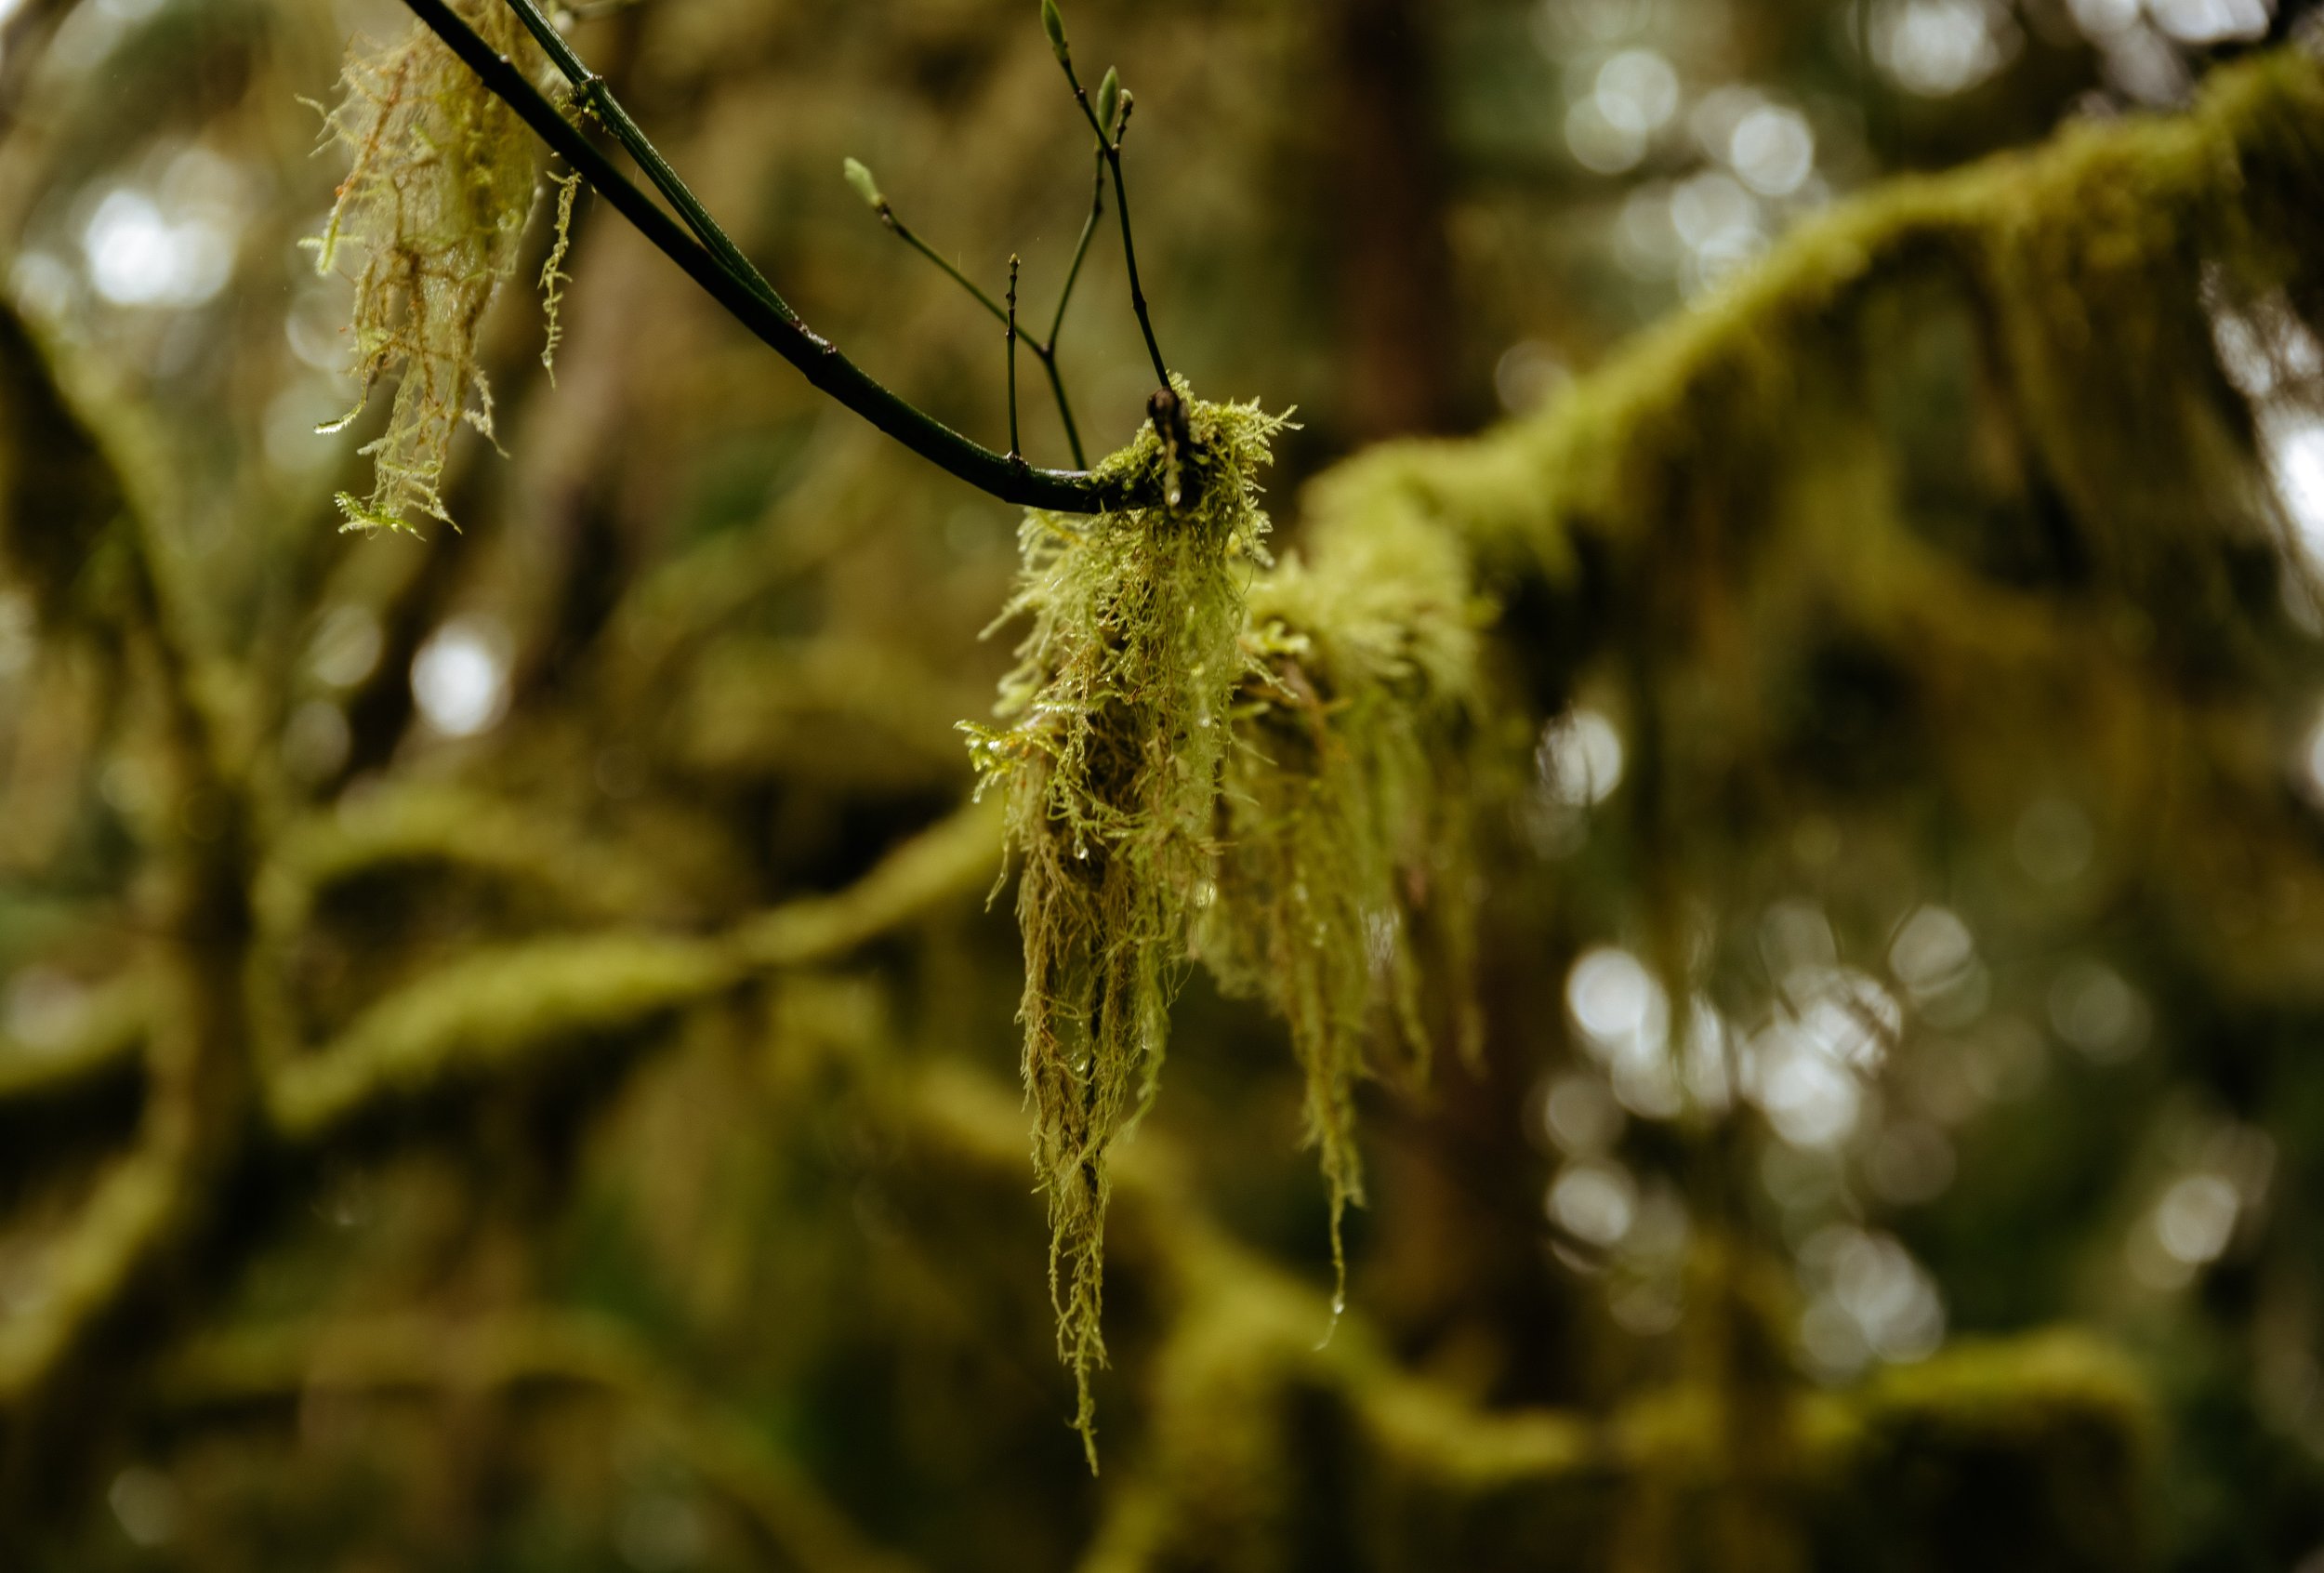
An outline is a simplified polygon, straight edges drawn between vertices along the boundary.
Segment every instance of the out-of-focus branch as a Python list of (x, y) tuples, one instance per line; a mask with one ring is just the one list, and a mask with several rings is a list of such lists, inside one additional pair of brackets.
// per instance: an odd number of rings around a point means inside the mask
[(812, 1573), (911, 1573), (913, 1563), (871, 1540), (746, 1421), (689, 1388), (616, 1321), (578, 1312), (508, 1312), (467, 1321), (410, 1315), (335, 1322), (314, 1328), (230, 1333), (191, 1346), (165, 1374), (165, 1396), (183, 1410), (314, 1393), (469, 1393), (547, 1386), (598, 1389), (640, 1419), (708, 1483), (746, 1513), (790, 1564)]
[(301, 1143), (319, 1140), (374, 1108), (459, 1079), (505, 1070), (717, 995), (761, 971), (826, 962), (949, 901), (958, 900), (990, 879), (1000, 852), (997, 810), (973, 804), (901, 846), (846, 892), (781, 905), (719, 936), (697, 937), (627, 931), (504, 945), (439, 969), (369, 1008), (334, 1042), (280, 1067), (268, 1089), (272, 1122), (283, 1138)]
[[(1234, 1482), (1277, 1479), (1303, 1444), (1291, 1412), (1296, 1395), (1321, 1394), (1344, 1408), (1371, 1461), (1365, 1477), (1465, 1505), (1489, 1499), (1500, 1516), (1518, 1512), (1525, 1499), (1588, 1486), (1608, 1517), (1625, 1498), (1665, 1501), (1673, 1489), (1716, 1494), (1731, 1464), (1706, 1419), (1727, 1398), (1713, 1383), (1688, 1381), (1642, 1395), (1609, 1416), (1538, 1408), (1489, 1410), (1466, 1393), (1402, 1367), (1359, 1309), (1332, 1321), (1326, 1292), (1298, 1281), (1223, 1232), (1196, 1199), (1187, 1162), (1151, 1129), (1118, 1157), (1113, 1171), (1126, 1263), (1145, 1275), (1169, 1330), (1146, 1375), (1153, 1409), (1133, 1480), (1109, 1493), (1107, 1514), (1079, 1565), (1083, 1573), (1131, 1573), (1210, 1561), (1222, 1540), (1247, 1552), (1281, 1527), (1273, 1495), (1237, 1499)], [(1932, 1436), (1980, 1469), (1997, 1453), (2032, 1461), (2066, 1435), (2098, 1442), (2102, 1472), (2075, 1483), (2115, 1509), (2134, 1500), (2147, 1405), (2126, 1362), (2084, 1338), (2040, 1334), (2005, 1342), (1966, 1346), (1845, 1394), (1795, 1395), (1785, 1421), (1802, 1439), (1794, 1487), (1844, 1495), (1899, 1447), (1918, 1447), (1921, 1475), (1946, 1468)], [(1012, 1180), (1023, 1168), (1023, 1117), (1013, 1093), (974, 1071), (939, 1064), (899, 1091), (894, 1116), (914, 1131), (920, 1148)], [(2092, 1504), (2080, 1497), (2055, 1509), (2079, 1518)]]
[[(1902, 271), (1942, 256), (2034, 297), (2025, 272), (2043, 257), (2076, 258), (2089, 242), (2070, 226), (2103, 197), (2174, 235), (2173, 257), (2248, 230), (2288, 230), (2324, 209), (2324, 169), (2313, 129), (2324, 109), (2324, 74), (2309, 53), (2291, 47), (2211, 78), (2190, 112), (2074, 126), (2050, 144), (1934, 176), (1895, 178), (1797, 227), (1763, 261), (1697, 310), (1673, 315), (1583, 378), (1538, 417), (1510, 421), (1472, 440), (1414, 439), (1377, 445), (1321, 478), (1308, 497), (1310, 511), (1351, 518), (1403, 510), (1466, 537), (1495, 576), (1548, 579), (1565, 607), (1578, 583), (1576, 539), (1662, 562), (1673, 492), (1706, 483), (1701, 454), (1730, 449), (1755, 462), (1769, 446), (1763, 434), (1789, 425), (1791, 366), (1848, 311)], [(2059, 300), (2029, 298), (2016, 309), (2028, 318)], [(2093, 390), (2064, 383), (2055, 393), (2068, 404)], [(2103, 348), (2107, 336), (2090, 330), (2081, 336)]]
[(44, 352), (45, 396), (68, 417), (64, 430), (106, 465), (117, 488), (124, 575), (116, 630), (156, 697), (163, 810), (143, 829), (157, 866), (141, 927), (152, 939), (140, 969), (150, 993), (146, 1100), (136, 1150), (103, 1179), (51, 1262), (45, 1302), (0, 1333), (0, 1546), (73, 1474), (91, 1439), (83, 1419), (98, 1395), (130, 1381), (135, 1362), (115, 1355), (116, 1332), (165, 1309), (174, 1279), (198, 1253), (219, 1198), (256, 1127), (242, 985), (253, 928), (248, 903), (250, 813), (231, 733), (231, 681), (196, 653), (194, 609), (187, 603), (161, 522), (176, 516), (164, 466)]
[(152, 1015), (151, 991), (145, 979), (131, 974), (99, 985), (78, 1004), (73, 1031), (62, 1041), (33, 1047), (0, 1038), (0, 1103), (43, 1098), (96, 1079), (132, 1063), (145, 1041)]
[(318, 892), (363, 876), (398, 867), (455, 867), (555, 896), (566, 912), (605, 918), (657, 915), (669, 899), (652, 871), (639, 860), (598, 846), (581, 830), (488, 793), (433, 785), (384, 789), (291, 823), (274, 835), (257, 876), (256, 899), (262, 926), (273, 936), (288, 935), (307, 921)]

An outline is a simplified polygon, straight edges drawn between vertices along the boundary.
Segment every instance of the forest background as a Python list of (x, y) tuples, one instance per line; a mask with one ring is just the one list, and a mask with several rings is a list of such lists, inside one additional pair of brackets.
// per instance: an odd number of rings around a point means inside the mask
[[(540, 357), (553, 187), (484, 330), (498, 446), (465, 433), (426, 535), (336, 532), (380, 410), (346, 430), (350, 284), (312, 265), (344, 155), (318, 132), (350, 37), (403, 35), (391, 0), (0, 0), (0, 1560), (34, 1568), (2251, 1568), (2324, 1567), (2324, 734), (2314, 554), (2324, 535), (2324, 73), (2259, 0), (1345, 0), (1073, 6), (1076, 55), (1131, 85), (1139, 255), (1158, 332), (1195, 392), (1297, 413), (1264, 476), (1282, 560), (1357, 592), (1318, 608), (1290, 568), (1252, 585), (1327, 653), (1419, 638), (1398, 589), (1450, 575), (1463, 695), (1426, 749), (1429, 806), (1380, 801), (1394, 882), (1336, 942), (1370, 981), (1345, 1313), (1334, 1315), (1330, 1192), (1302, 1143), (1307, 1078), (1248, 968), (1186, 972), (1155, 1107), (1115, 1159), (1097, 1474), (1072, 1429), (1018, 1079), (1021, 943), (957, 723), (988, 720), (1020, 628), (984, 632), (1011, 594), (1019, 520), (817, 395), (589, 194), (574, 205), (553, 377)], [(912, 229), (996, 294), (1019, 253), (1029, 300), (1051, 299), (1088, 208), (1088, 141), (1028, 2), (654, 0), (582, 8), (573, 38), (801, 315), (926, 410), (1001, 449), (1010, 426), (997, 325), (884, 228), (840, 173), (857, 156)], [(1100, 236), (1059, 346), (1094, 457), (1138, 430), (1154, 380), (1111, 237)], [(1063, 465), (1064, 436), (1028, 381), (1026, 451)], [(1387, 687), (1403, 706), (1445, 698), (1419, 655)]]

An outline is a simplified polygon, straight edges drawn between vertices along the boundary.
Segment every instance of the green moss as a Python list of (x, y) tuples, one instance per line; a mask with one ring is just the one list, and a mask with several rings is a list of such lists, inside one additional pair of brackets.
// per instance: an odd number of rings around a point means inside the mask
[[(1403, 442), (1373, 449), (1317, 482), (1315, 510), (1330, 517), (1404, 512), (1459, 533), (1497, 577), (1523, 573), (1574, 583), (1577, 540), (1592, 540), (1677, 582), (1726, 566), (1713, 552), (1778, 523), (1770, 477), (1825, 460), (1835, 428), (1802, 408), (1804, 398), (1836, 398), (1840, 425), (1863, 426), (1892, 341), (1862, 331), (1862, 314), (1896, 287), (1927, 279), (1968, 304), (1993, 384), (1978, 390), (2024, 451), (1991, 462), (2022, 485), (2029, 469), (2058, 486), (2100, 570), (2166, 602), (2188, 602), (2187, 567), (2213, 580), (2219, 531), (2250, 522), (2249, 438), (2224, 409), (2205, 305), (2244, 306), (2281, 290), (2302, 310), (2323, 298), (2324, 72), (2305, 52), (2285, 48), (2211, 76), (2192, 113), (2074, 126), (2053, 143), (1938, 176), (1895, 179), (1802, 227), (1733, 286), (1654, 329), (1535, 416), (1473, 440)], [(1854, 499), (1862, 528), (1896, 526), (1896, 497), (1868, 489)], [(2183, 398), (2153, 397), (2163, 374), (2185, 377)]]
[(740, 981), (746, 972), (732, 948), (696, 940), (643, 933), (612, 933), (501, 945), (436, 970), (369, 1008), (334, 1042), (281, 1068), (268, 1092), (277, 1128), (293, 1140), (318, 1140), (352, 1117), (397, 1098), (421, 1094), (445, 1082), (521, 1063), (577, 1037), (614, 1034), (712, 996)]
[(1189, 401), (1194, 454), (1171, 455), (1151, 429), (1100, 468), (1108, 480), (1151, 477), (1182, 463), (1185, 504), (1078, 518), (1032, 511), (1022, 527), (1023, 577), (1002, 617), (1032, 619), (997, 707), (999, 727), (968, 727), (982, 787), (1004, 792), (1010, 847), (1021, 869), (1018, 905), (1025, 959), (1023, 1076), (1035, 1116), (1035, 1154), (1052, 1227), (1050, 1274), (1063, 1355), (1077, 1377), (1079, 1430), (1093, 1438), (1089, 1373), (1105, 1359), (1101, 1327), (1107, 1151), (1146, 1106), (1165, 1051), (1169, 1006), (1209, 866), (1235, 693), (1252, 671), (1240, 641), (1248, 584), (1263, 557), (1268, 521), (1258, 506), (1258, 473), (1283, 422), (1250, 406)]
[[(326, 114), (326, 133), (347, 150), (352, 163), (324, 231), (311, 242), (319, 271), (333, 271), (349, 244), (359, 253), (350, 360), (366, 397), (383, 377), (399, 379), (387, 427), (363, 451), (375, 462), (376, 484), (367, 499), (340, 495), (347, 528), (410, 528), (414, 514), (451, 522), (440, 491), (451, 438), (463, 422), (492, 437), (492, 399), (477, 354), (482, 320), (500, 285), (511, 275), (538, 181), (534, 144), (519, 119), (429, 32), (416, 22), (402, 41), (385, 47), (357, 44), (344, 71), (342, 100)], [(455, 0), (456, 8), (499, 53), (521, 59), (532, 50), (512, 10), (490, 0)], [(552, 344), (569, 185), (561, 196), (560, 245), (545, 274)]]
[[(1470, 590), (1471, 566), (1458, 538), (1393, 512), (1328, 520), (1310, 535), (1308, 556), (1289, 556), (1252, 589), (1245, 647), (1262, 672), (1245, 685), (1227, 776), (1216, 889), (1199, 934), (1198, 952), (1229, 990), (1265, 999), (1286, 1021), (1306, 1080), (1305, 1126), (1329, 1188), (1334, 1271), (1343, 1284), (1342, 1213), (1364, 1195), (1354, 1129), (1353, 1087), (1367, 1070), (1378, 1004), (1391, 1001), (1416, 1066), (1426, 1067), (1429, 1039), (1419, 1000), (1421, 931), (1432, 926), (1455, 974), (1466, 973), (1472, 883), (1470, 810), (1489, 795), (1487, 752), (1479, 747), (1478, 630), (1489, 612)], [(1477, 1032), (1463, 1012), (1462, 1051), (1473, 1053)]]
[[(2324, 942), (2317, 923), (2226, 919), (2243, 896), (2219, 868), (2282, 862), (2262, 848), (2300, 832), (2268, 736), (2304, 639), (2280, 609), (2285, 581), (2313, 573), (2275, 495), (2253, 406), (2213, 341), (2217, 324), (2314, 324), (2324, 308), (2324, 69), (2293, 48), (2213, 72), (2190, 112), (2073, 126), (2049, 145), (1938, 176), (1892, 181), (1800, 227), (1743, 278), (1648, 333), (1534, 416), (1470, 441), (1400, 443), (1369, 452), (1322, 479), (1311, 494), (1313, 522), (1436, 529), (1465, 543), (1481, 586), (1526, 607), (1529, 623), (1501, 640), (1551, 703), (1590, 666), (1623, 695), (1629, 783), (1618, 805), (1640, 931), (1675, 974), (1687, 904), (1733, 913), (1771, 898), (1737, 850), (1772, 848), (1807, 813), (1892, 813), (1899, 787), (1957, 805), (1955, 826), (2006, 836), (2028, 787), (2002, 760), (2055, 760), (2061, 789), (2097, 814), (2101, 844), (2131, 845), (2208, 974), (2252, 990), (2304, 988)], [(2324, 389), (2288, 361), (2284, 333), (2270, 403), (2313, 410)], [(1871, 707), (1854, 731), (1834, 725), (1833, 672)]]
[(583, 180), (578, 171), (552, 178), (557, 188), (551, 248), (543, 264), (537, 282), (542, 294), (545, 323), (541, 364), (554, 384), (554, 355), (564, 336), (561, 313), (564, 285), (571, 282), (571, 275), (562, 270), (570, 249), (574, 204)]
[[(1343, 1286), (1342, 1215), (1364, 1193), (1353, 1104), (1386, 1004), (1418, 1068), (1427, 1064), (1429, 1034), (1419, 993), (1424, 953), (1464, 975), (1471, 944), (1470, 808), (1490, 792), (1479, 694), (1479, 632), (1490, 611), (1472, 591), (1469, 555), (1459, 537), (1392, 511), (1326, 522), (1305, 552), (1262, 571), (1266, 526), (1253, 478), (1280, 423), (1250, 407), (1195, 405), (1190, 507), (1070, 520), (1036, 512), (1024, 525), (1025, 575), (1005, 615), (1034, 619), (1000, 702), (1001, 728), (969, 728), (983, 781), (1006, 790), (1026, 963), (1024, 1072), (1052, 1231), (1051, 1279), (1063, 1357), (1077, 1375), (1079, 1428), (1090, 1434), (1089, 1372), (1104, 1359), (1101, 1323), (1107, 1153), (1153, 1096), (1178, 971), (1190, 955), (1209, 966), (1227, 990), (1263, 999), (1285, 1019), (1306, 1082), (1305, 1123), (1329, 1191), (1332, 1257)], [(1170, 462), (1151, 430), (1111, 464), (1136, 471)], [(1457, 1035), (1472, 1050), (1476, 1031), (1463, 1011)]]
[(2123, 1354), (2076, 1333), (2055, 1331), (2006, 1342), (1968, 1342), (1923, 1364), (1885, 1371), (1857, 1395), (1823, 1400), (1810, 1425), (1809, 1490), (1820, 1499), (1816, 1520), (1832, 1565), (1908, 1573), (1966, 1566), (2095, 1571), (2141, 1565), (2159, 1443), (2152, 1402)]
[[(1024, 1071), (1052, 1233), (1051, 1281), (1063, 1357), (1076, 1373), (1078, 1428), (1090, 1434), (1089, 1372), (1105, 1358), (1101, 1325), (1108, 1152), (1153, 1096), (1178, 971), (1190, 955), (1210, 966), (1227, 990), (1263, 999), (1284, 1018), (1306, 1081), (1305, 1123), (1329, 1190), (1333, 1262), (1343, 1286), (1342, 1216), (1364, 1194), (1353, 1102), (1386, 1004), (1418, 1068), (1427, 1064), (1429, 1034), (1419, 993), (1424, 953), (1463, 976), (1471, 945), (1471, 806), (1490, 794), (1479, 688), (1479, 633), (1490, 612), (1471, 590), (1471, 562), (1459, 538), (1392, 511), (1326, 522), (1299, 554), (1266, 571), (1254, 476), (1280, 423), (1254, 408), (1195, 404), (1188, 506), (1074, 521), (1036, 512), (1023, 527), (1024, 575), (1005, 615), (1034, 619), (1000, 702), (1001, 728), (970, 728), (983, 782), (1005, 790), (1026, 962)], [(1151, 430), (1111, 464), (1135, 472), (1170, 462)], [(1476, 1031), (1463, 1011), (1457, 1034), (1471, 1050)]]

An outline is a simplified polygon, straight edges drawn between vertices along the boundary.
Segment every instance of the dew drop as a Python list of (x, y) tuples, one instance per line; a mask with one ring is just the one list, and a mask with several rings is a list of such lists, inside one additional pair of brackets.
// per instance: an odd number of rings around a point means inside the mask
[(1314, 1352), (1321, 1352), (1329, 1346), (1346, 1309), (1346, 1294), (1341, 1290), (1335, 1293), (1330, 1303), (1330, 1315), (1322, 1336), (1314, 1347)]

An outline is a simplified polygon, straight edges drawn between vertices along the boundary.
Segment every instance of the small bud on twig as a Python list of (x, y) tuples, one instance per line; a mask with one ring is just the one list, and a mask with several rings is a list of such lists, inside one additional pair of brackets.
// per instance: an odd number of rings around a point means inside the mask
[(1042, 0), (1042, 24), (1055, 55), (1061, 62), (1068, 61), (1069, 54), (1066, 37), (1061, 13), (1055, 0)]
[(886, 203), (872, 173), (865, 165), (851, 156), (843, 161), (843, 171), (848, 183), (867, 205), (875, 209), (884, 209)]
[(1117, 70), (1109, 66), (1099, 91), (1097, 104), (1098, 119), (1109, 142), (1114, 137), (1121, 93), (1121, 85)]

